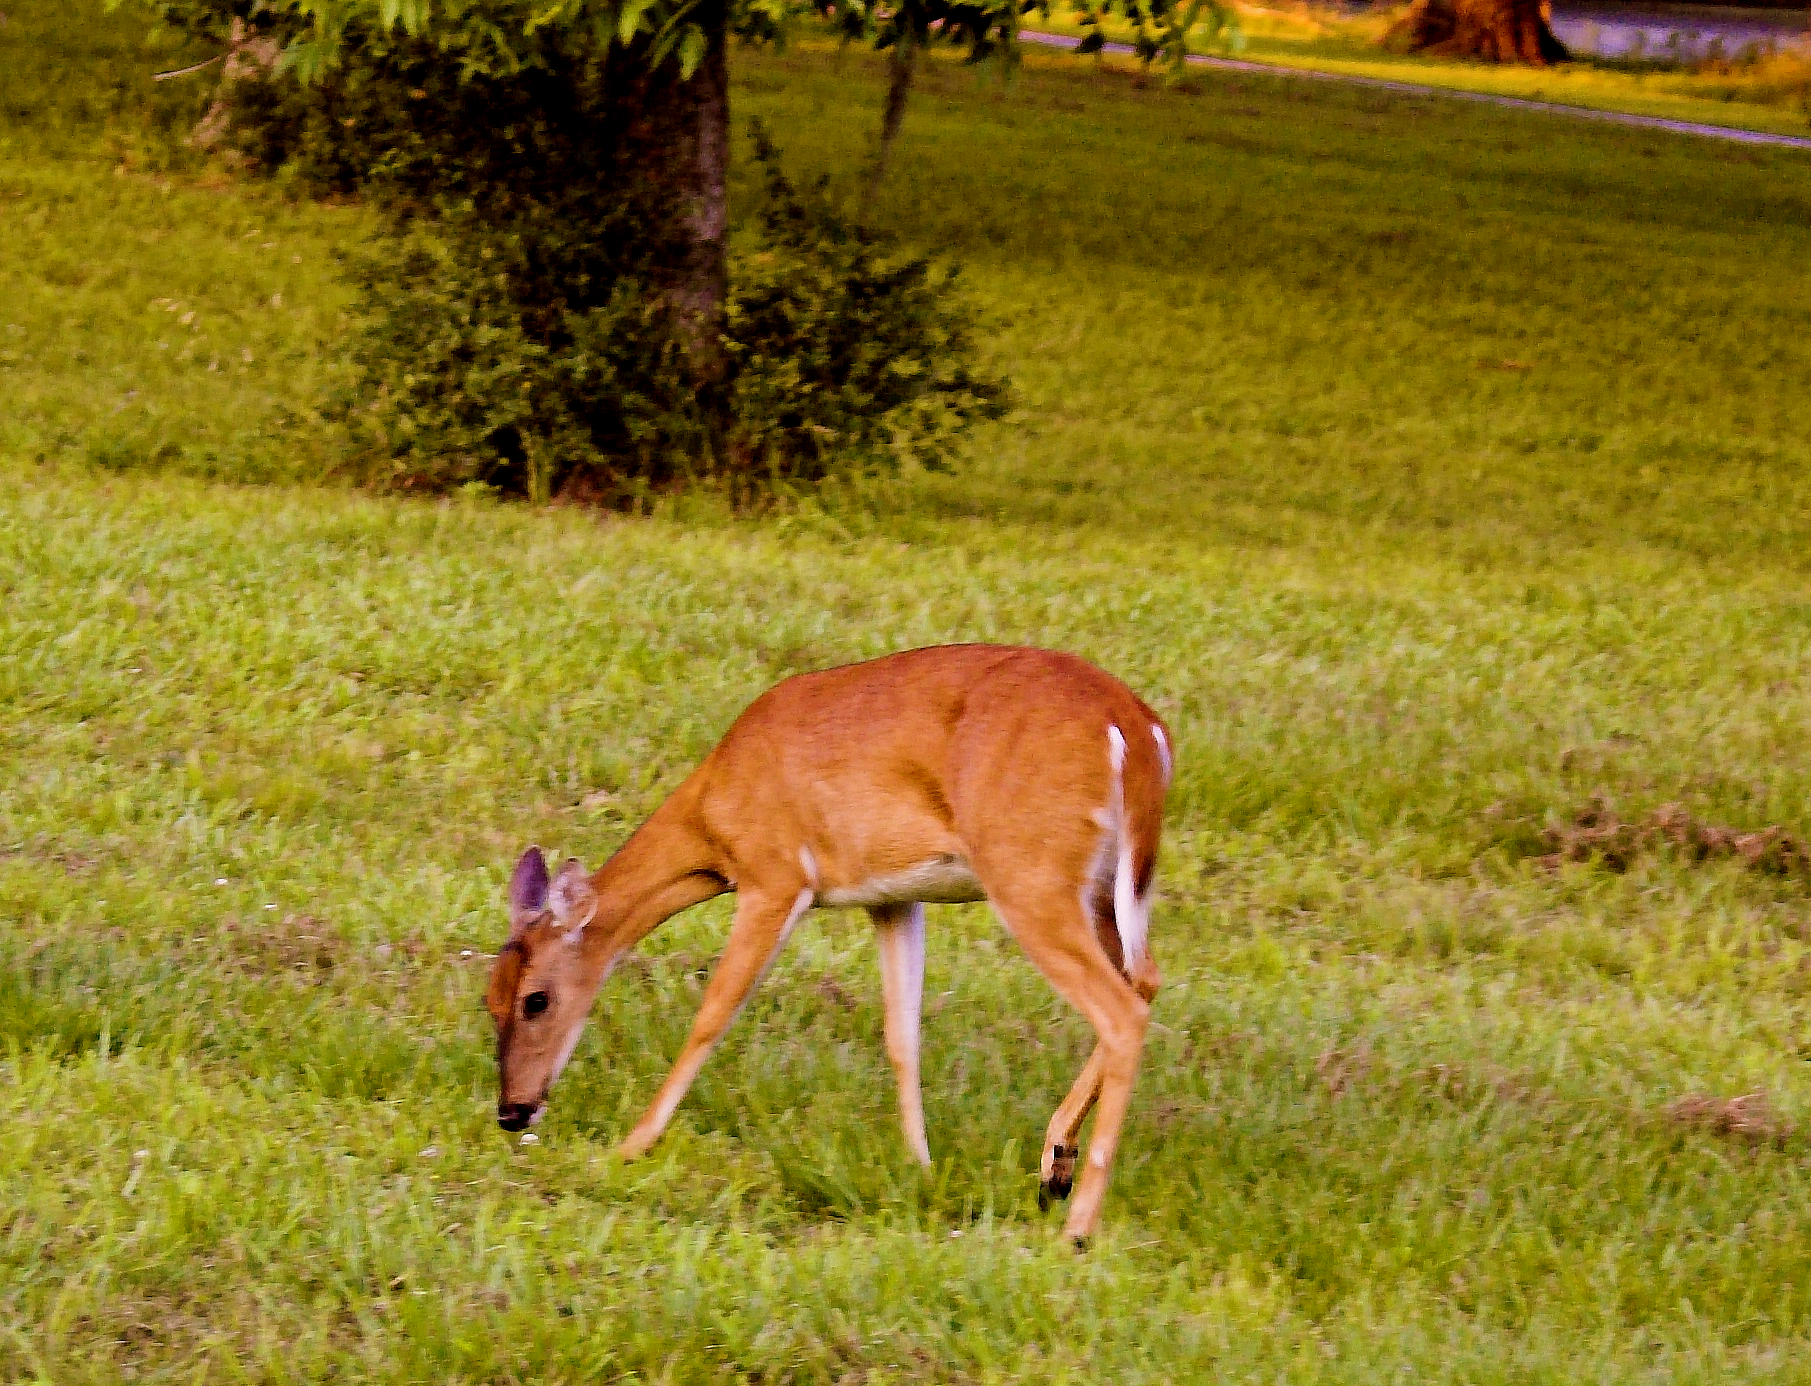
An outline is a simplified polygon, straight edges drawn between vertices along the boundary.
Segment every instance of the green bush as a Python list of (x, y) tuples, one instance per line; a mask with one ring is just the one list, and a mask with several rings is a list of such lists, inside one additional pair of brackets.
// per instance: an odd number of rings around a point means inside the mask
[(1006, 383), (977, 369), (975, 338), (953, 274), (854, 225), (837, 211), (822, 186), (800, 191), (785, 178), (772, 144), (756, 134), (767, 194), (758, 227), (732, 254), (728, 341), (731, 437), (715, 438), (685, 373), (682, 348), (647, 287), (654, 261), (623, 265), (621, 247), (658, 243), (625, 203), (614, 217), (587, 221), (579, 210), (497, 228), (466, 212), (449, 212), (360, 257), (355, 268), (362, 307), (354, 386), (339, 407), (360, 438), (359, 471), (369, 481), (413, 489), (442, 490), (473, 483), (538, 498), (561, 492), (614, 501), (713, 472), (745, 487), (917, 460), (930, 467), (945, 466), (963, 429), (1004, 410)]
[(777, 151), (760, 129), (755, 130), (756, 156), (764, 168), (766, 191), (758, 250), (733, 258), (728, 337), (734, 375), (734, 409), (743, 445), (757, 459), (788, 475), (816, 480), (843, 460), (908, 455), (931, 467), (948, 464), (954, 443), (969, 423), (1002, 414), (1008, 394), (1004, 380), (980, 373), (969, 311), (958, 291), (955, 270), (939, 270), (929, 257), (899, 253), (889, 242), (840, 215), (821, 183), (808, 190), (796, 189), (782, 174)]
[[(639, 274), (608, 264), (613, 219), (587, 226), (575, 218), (552, 226), (492, 228), (470, 215), (451, 215), (411, 228), (352, 259), (359, 304), (351, 383), (333, 411), (353, 426), (359, 478), (383, 485), (436, 491), (473, 483), (537, 499), (575, 489), (609, 500), (681, 479), (710, 451), (705, 418), (689, 387), (681, 346)], [(590, 264), (591, 272), (562, 282), (548, 264), (568, 259)]]

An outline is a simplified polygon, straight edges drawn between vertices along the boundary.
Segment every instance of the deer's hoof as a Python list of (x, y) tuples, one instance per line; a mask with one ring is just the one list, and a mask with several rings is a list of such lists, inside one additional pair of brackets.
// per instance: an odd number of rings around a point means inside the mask
[(1049, 1174), (1040, 1182), (1039, 1197), (1040, 1210), (1047, 1209), (1051, 1202), (1066, 1199), (1071, 1193), (1077, 1148), (1060, 1145), (1052, 1146), (1052, 1155)]

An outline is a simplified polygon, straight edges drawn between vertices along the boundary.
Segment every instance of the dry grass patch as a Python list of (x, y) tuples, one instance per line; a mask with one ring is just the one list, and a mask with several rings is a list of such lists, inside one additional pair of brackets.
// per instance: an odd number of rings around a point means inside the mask
[(1665, 1107), (1666, 1119), (1682, 1126), (1752, 1143), (1783, 1147), (1797, 1133), (1794, 1124), (1775, 1109), (1767, 1093), (1757, 1090), (1740, 1096), (1720, 1098), (1704, 1093), (1690, 1093)]
[(1706, 823), (1675, 803), (1663, 804), (1641, 820), (1622, 820), (1601, 793), (1572, 815), (1569, 822), (1543, 830), (1542, 839), (1550, 851), (1534, 859), (1537, 866), (1552, 870), (1566, 862), (1598, 862), (1611, 871), (1624, 872), (1642, 855), (1670, 849), (1691, 863), (1733, 858), (1752, 871), (1811, 878), (1811, 854), (1803, 841), (1780, 824), (1749, 831)]

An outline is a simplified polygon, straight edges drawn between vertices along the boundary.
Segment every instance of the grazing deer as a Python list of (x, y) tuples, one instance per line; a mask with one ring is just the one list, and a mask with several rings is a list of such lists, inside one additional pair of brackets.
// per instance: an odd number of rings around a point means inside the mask
[(514, 1132), (538, 1119), (551, 1084), (573, 1052), (593, 999), (618, 958), (674, 913), (729, 890), (738, 894), (733, 923), (687, 1042), (651, 1107), (619, 1148), (625, 1157), (641, 1156), (660, 1136), (684, 1094), (806, 909), (865, 907), (878, 931), (888, 1047), (906, 1139), (918, 1161), (929, 1164), (919, 1085), (919, 1037), (925, 942), (924, 904), (989, 901), (1039, 970), (1094, 1026), (1098, 1045), (1049, 1124), (1041, 1158), (1040, 1200), (1070, 1194), (1081, 1124), (1098, 1101), (1099, 1118), (1064, 1232), (1080, 1244), (1095, 1228), (1160, 978), (1147, 942), (1152, 880), (1171, 765), (1170, 737), (1160, 719), (1122, 683), (1076, 657), (1030, 648), (960, 645), (916, 650), (785, 680), (747, 707), (706, 759), (594, 875), (569, 859), (552, 879), (538, 847), (523, 853), (509, 887), (510, 934), (495, 963), (486, 1002), (499, 1035), (499, 1125)]

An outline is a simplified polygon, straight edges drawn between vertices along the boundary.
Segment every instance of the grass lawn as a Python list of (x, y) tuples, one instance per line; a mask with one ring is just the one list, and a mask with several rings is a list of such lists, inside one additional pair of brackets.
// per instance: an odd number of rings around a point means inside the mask
[[(916, 95), (880, 215), (910, 241), (955, 252), (1022, 399), (953, 475), (852, 486), (743, 517), (696, 499), (641, 517), (376, 497), (304, 484), (331, 469), (333, 439), (309, 420), (342, 352), (332, 250), (373, 230), (361, 209), (308, 206), (210, 174), (145, 132), (127, 75), (180, 61), (108, 19), (65, 33), (49, 0), (23, 0), (0, 32), (0, 71), (36, 73), (0, 135), (0, 1191), (0, 1378), (10, 1381), (1658, 1381), (1811, 1380), (1811, 884), (1656, 850), (1627, 869), (1536, 866), (1541, 832), (1601, 791), (1631, 818), (1673, 801), (1713, 823), (1811, 833), (1811, 163), (1800, 156), (1266, 78), (1206, 76), (1191, 95), (1036, 56), (1013, 88), (937, 63)], [(674, 920), (611, 982), (533, 1146), (500, 1135), (482, 987), (508, 867), (526, 841), (601, 860), (759, 690), (789, 671), (962, 638), (1034, 642), (1077, 650), (1125, 676), (1173, 725), (1180, 753), (1153, 945), (1167, 977), (1098, 1244), (1077, 1258), (1035, 1206), (1036, 1143), (1090, 1039), (980, 907), (932, 911), (924, 1061), (934, 1172), (920, 1175), (895, 1130), (873, 946), (859, 915), (812, 915), (645, 1163), (608, 1158), (677, 1050), (728, 915), (721, 902)], [(799, 169), (852, 177), (880, 105), (876, 63), (805, 43), (734, 59), (738, 116), (764, 118)], [(195, 96), (157, 90), (178, 129)]]

